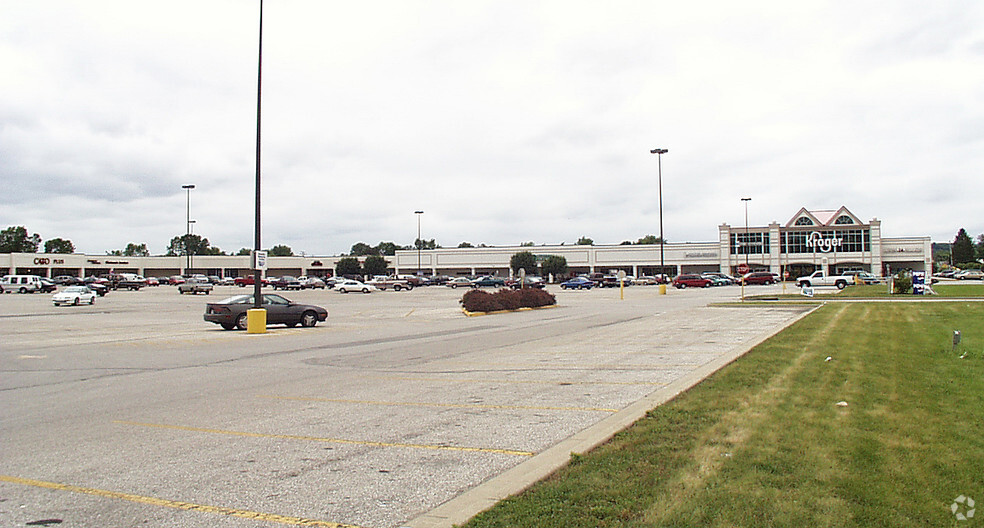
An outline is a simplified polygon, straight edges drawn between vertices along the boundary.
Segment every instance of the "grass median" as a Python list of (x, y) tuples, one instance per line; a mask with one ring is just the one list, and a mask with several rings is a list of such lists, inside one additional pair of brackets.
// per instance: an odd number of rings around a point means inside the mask
[[(553, 476), (471, 520), (466, 527), (749, 526), (966, 526), (950, 510), (958, 495), (984, 501), (984, 303), (952, 302), (948, 303), (836, 303), (826, 305), (672, 401), (649, 412), (646, 417), (591, 453), (572, 456), (571, 463)], [(952, 350), (952, 330), (962, 331), (962, 343)]]

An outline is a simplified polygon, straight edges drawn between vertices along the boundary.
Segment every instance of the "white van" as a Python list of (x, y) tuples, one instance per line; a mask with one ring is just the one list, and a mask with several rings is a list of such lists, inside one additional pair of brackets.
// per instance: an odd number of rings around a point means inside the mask
[(34, 275), (5, 275), (0, 281), (0, 293), (10, 293), (14, 292), (23, 293), (34, 293), (41, 290), (42, 285), (40, 276)]

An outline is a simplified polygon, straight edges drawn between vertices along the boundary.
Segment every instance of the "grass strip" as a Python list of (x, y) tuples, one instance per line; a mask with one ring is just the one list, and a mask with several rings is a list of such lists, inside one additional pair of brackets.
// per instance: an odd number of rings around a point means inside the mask
[[(493, 527), (834, 526), (838, 527), (961, 526), (949, 508), (960, 494), (984, 501), (984, 303), (945, 303), (836, 303), (827, 305), (755, 349), (684, 394), (648, 413), (646, 417), (592, 452), (573, 456), (568, 466), (519, 495), (503, 501), (465, 524), (468, 528)], [(962, 343), (952, 351), (952, 330), (962, 331)]]

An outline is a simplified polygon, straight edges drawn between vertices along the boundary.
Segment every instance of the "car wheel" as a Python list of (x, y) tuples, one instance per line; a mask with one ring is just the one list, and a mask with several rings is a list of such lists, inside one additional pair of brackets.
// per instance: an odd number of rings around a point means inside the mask
[(346, 293), (346, 290), (344, 288), (340, 288), (338, 289), (339, 293), (344, 293), (342, 294)]
[(90, 306), (91, 305), (94, 305), (95, 301), (95, 296), (92, 296), (89, 301)]
[(22, 287), (19, 289), (19, 293), (22, 294), (26, 294), (27, 292), (27, 291), (25, 287)]
[(242, 313), (237, 319), (235, 325), (238, 329), (242, 330), (246, 330), (248, 326), (248, 319), (246, 313)]
[(682, 283), (677, 286), (679, 290), (680, 289), (684, 289), (687, 288), (687, 285)]
[(206, 293), (204, 294), (208, 295), (210, 294), (210, 290), (208, 290), (204, 292)]
[(394, 291), (395, 291), (399, 292), (402, 289), (401, 286), (397, 284), (398, 285), (394, 285)]
[(303, 327), (313, 327), (318, 323), (318, 318), (315, 312), (311, 311), (305, 311), (302, 316), (300, 322)]
[(836, 284), (837, 289), (842, 290), (846, 287), (846, 283), (842, 281), (838, 282)]
[(362, 293), (367, 294), (371, 291), (367, 288), (363, 288), (362, 291)]
[(80, 298), (78, 297), (77, 296), (74, 300), (73, 304), (74, 306), (78, 306), (80, 303)]
[(406, 288), (409, 291), (413, 289), (414, 288), (413, 284), (408, 284)]
[(233, 330), (237, 326), (233, 323), (220, 323), (220, 326), (225, 330)]
[(453, 289), (454, 289), (458, 286), (456, 284), (452, 284), (449, 286)]

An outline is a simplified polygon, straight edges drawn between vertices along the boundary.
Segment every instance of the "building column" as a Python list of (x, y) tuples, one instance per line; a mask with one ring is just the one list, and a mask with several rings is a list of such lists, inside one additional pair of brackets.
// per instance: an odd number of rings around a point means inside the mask
[(729, 275), (731, 274), (730, 235), (731, 228), (729, 224), (725, 223), (720, 225), (719, 226), (719, 252), (720, 272)]
[(880, 276), (883, 271), (882, 249), (881, 238), (880, 221), (876, 219), (872, 219), (869, 224), (869, 237), (871, 260), (871, 273)]
[(775, 273), (781, 273), (781, 265), (780, 250), (781, 246), (780, 233), (780, 224), (773, 222), (769, 224), (770, 243), (769, 254), (769, 264), (770, 272)]

